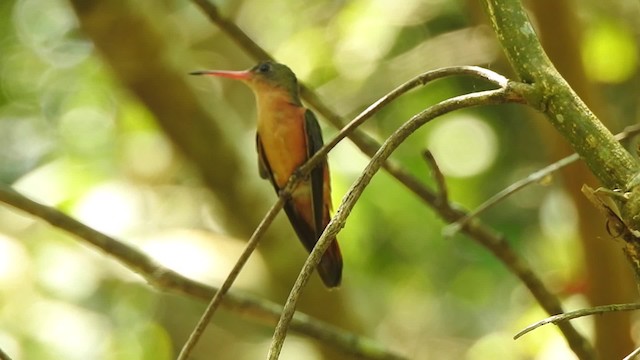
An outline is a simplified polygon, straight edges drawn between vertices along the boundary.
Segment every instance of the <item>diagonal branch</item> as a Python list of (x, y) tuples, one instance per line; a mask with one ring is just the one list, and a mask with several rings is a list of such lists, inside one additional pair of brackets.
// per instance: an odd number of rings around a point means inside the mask
[(432, 175), (435, 180), (437, 189), (439, 196), (439, 203), (445, 204), (449, 202), (448, 190), (447, 187), (445, 177), (440, 168), (436, 160), (431, 151), (425, 150), (422, 154), (424, 159), (432, 170), (433, 174)]
[[(212, 298), (218, 289), (189, 279), (159, 264), (143, 252), (97, 231), (53, 208), (40, 204), (21, 195), (5, 185), (0, 185), (0, 202), (30, 214), (64, 231), (102, 251), (122, 264), (140, 275), (153, 286), (159, 289), (178, 293), (207, 301)], [(366, 359), (377, 359), (400, 360), (405, 358), (391, 352), (375, 341), (356, 335), (320, 321), (301, 313), (296, 313), (292, 323), (292, 330), (320, 341), (345, 353)], [(227, 293), (222, 302), (223, 307), (251, 321), (273, 326), (276, 322), (282, 310), (280, 305), (245, 294)]]
[(636, 348), (636, 349), (629, 354), (630, 355), (624, 356), (626, 357), (621, 360), (631, 360), (635, 358), (636, 356), (640, 355), (640, 348)]
[(631, 304), (619, 304), (607, 305), (578, 310), (552, 316), (537, 322), (529, 326), (517, 333), (513, 339), (517, 339), (526, 334), (546, 324), (556, 324), (581, 317), (593, 315), (602, 314), (619, 311), (633, 311), (640, 310), (640, 304), (636, 303)]
[[(533, 183), (540, 182), (546, 177), (579, 160), (581, 158), (576, 152), (551, 164), (535, 172), (530, 174), (526, 177), (515, 182), (491, 197), (461, 219), (447, 226), (442, 232), (447, 236), (453, 236), (470, 220), (496, 205), (511, 195)], [(637, 135), (640, 131), (640, 125), (633, 125), (627, 127), (621, 132), (613, 136), (617, 141), (621, 141)]]
[(474, 218), (478, 217), (482, 213), (493, 207), (506, 198), (533, 183), (539, 182), (552, 173), (557, 171), (575, 162), (580, 159), (579, 155), (574, 153), (535, 172), (530, 174), (526, 177), (515, 182), (492, 196), (475, 209), (457, 221), (446, 226), (442, 231), (445, 236), (452, 237), (461, 230), (461, 228)]
[(5, 353), (1, 348), (0, 350), (0, 360), (11, 360), (11, 357)]

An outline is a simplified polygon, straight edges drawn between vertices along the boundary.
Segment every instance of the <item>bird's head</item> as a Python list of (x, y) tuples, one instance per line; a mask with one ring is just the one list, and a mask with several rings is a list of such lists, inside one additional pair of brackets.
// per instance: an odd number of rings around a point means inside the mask
[(263, 61), (248, 70), (240, 71), (231, 71), (209, 70), (191, 72), (190, 75), (202, 75), (224, 77), (243, 81), (249, 86), (258, 94), (271, 91), (284, 91), (289, 94), (294, 102), (299, 103), (298, 86), (297, 80), (295, 75), (291, 69), (285, 65), (270, 61)]

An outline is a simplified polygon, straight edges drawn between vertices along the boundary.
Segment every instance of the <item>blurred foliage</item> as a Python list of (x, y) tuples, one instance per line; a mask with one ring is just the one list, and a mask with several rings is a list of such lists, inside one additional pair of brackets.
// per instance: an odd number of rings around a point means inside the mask
[[(215, 198), (155, 124), (149, 112), (117, 82), (81, 30), (70, 6), (63, 0), (3, 0), (0, 7), (0, 107), (0, 180), (33, 198), (56, 207), (99, 230), (140, 246), (176, 270), (204, 281), (221, 281), (246, 240), (231, 239), (215, 216)], [(345, 281), (340, 293), (363, 333), (414, 359), (520, 359), (567, 358), (568, 351), (555, 329), (542, 329), (514, 343), (511, 337), (518, 329), (544, 316), (532, 298), (490, 253), (465, 238), (442, 239), (442, 221), (386, 173), (374, 177), (339, 237), (345, 258)], [(0, 347), (17, 359), (172, 359), (202, 310), (202, 304), (155, 292), (124, 268), (47, 225), (0, 206)], [(509, 73), (488, 27), (474, 22), (483, 16), (465, 1), (314, 1), (215, 1), (221, 11), (319, 93), (335, 110), (349, 117), (412, 76), (437, 67), (476, 64)], [(471, 209), (502, 188), (553, 160), (529, 113), (516, 106), (497, 106), (454, 113), (434, 122), (412, 136), (393, 157), (431, 186), (434, 182), (420, 152), (431, 149), (447, 178), (451, 200)], [(570, 307), (586, 306), (581, 251), (576, 239), (577, 216), (574, 203), (554, 178), (545, 186), (531, 186), (484, 215), (482, 219), (504, 234)], [(591, 1), (574, 2), (583, 28), (582, 57), (587, 73), (621, 127), (638, 121), (639, 6), (635, 0), (617, 0), (607, 4)], [(243, 70), (254, 63), (186, 0), (140, 1), (140, 10), (167, 23), (166, 40), (179, 43), (186, 53), (171, 54), (188, 72), (200, 67)], [(247, 182), (271, 191), (269, 183), (258, 180), (253, 144), (254, 108), (251, 92), (233, 83), (199, 78), (190, 80), (201, 96), (237, 135), (238, 150), (247, 160)], [(231, 313), (218, 314), (207, 333), (215, 340), (201, 342), (197, 353), (221, 359), (253, 359), (263, 357), (272, 329), (238, 320)], [(405, 120), (431, 104), (457, 94), (484, 89), (481, 82), (456, 78), (439, 82), (406, 95), (363, 126), (375, 138), (384, 139)], [(256, 254), (237, 287), (283, 301), (272, 289), (291, 285), (269, 275), (264, 263), (283, 261), (295, 275), (304, 253), (296, 242), (290, 257), (273, 258)], [(347, 141), (330, 153), (335, 205), (368, 160)], [(292, 336), (287, 340), (282, 359), (323, 359), (308, 339)], [(287, 227), (282, 244), (289, 244), (293, 233)], [(337, 131), (322, 124), (327, 138)], [(589, 320), (582, 321), (584, 331), (590, 332)], [(327, 301), (316, 305), (330, 309)]]

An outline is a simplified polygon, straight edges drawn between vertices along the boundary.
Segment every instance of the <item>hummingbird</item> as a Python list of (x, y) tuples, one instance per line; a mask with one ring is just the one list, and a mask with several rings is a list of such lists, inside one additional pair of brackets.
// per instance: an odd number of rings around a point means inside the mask
[[(252, 89), (257, 101), (257, 126), (256, 143), (259, 175), (264, 179), (269, 179), (278, 195), (286, 185), (291, 175), (323, 146), (323, 140), (319, 124), (313, 112), (303, 106), (300, 99), (297, 78), (290, 68), (285, 65), (270, 61), (264, 61), (247, 70), (241, 71), (228, 71), (214, 70), (194, 71), (189, 74), (223, 77), (242, 81)], [(312, 170), (308, 177), (300, 181), (292, 191), (290, 197), (284, 201), (284, 210), (298, 237), (308, 252), (312, 250), (329, 221), (332, 208), (329, 167), (326, 158)], [(338, 243), (334, 236), (329, 247), (323, 255), (317, 268), (319, 274), (324, 284), (330, 289), (340, 286), (342, 274), (342, 257)]]

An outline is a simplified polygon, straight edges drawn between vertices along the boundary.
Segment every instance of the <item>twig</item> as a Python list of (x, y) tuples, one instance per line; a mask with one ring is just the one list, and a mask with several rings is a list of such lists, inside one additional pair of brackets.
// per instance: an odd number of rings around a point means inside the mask
[(452, 237), (457, 233), (471, 220), (513, 194), (518, 191), (535, 182), (539, 182), (553, 172), (557, 171), (566, 166), (580, 159), (578, 154), (574, 153), (550, 165), (527, 176), (527, 177), (517, 181), (494, 195), (487, 200), (475, 209), (459, 220), (446, 226), (442, 231), (443, 235), (446, 237)]
[(330, 243), (330, 239), (336, 236), (345, 223), (353, 207), (375, 173), (381, 168), (383, 163), (398, 146), (412, 133), (427, 122), (446, 113), (459, 109), (475, 106), (508, 102), (510, 98), (510, 91), (506, 89), (498, 89), (459, 96), (445, 100), (417, 114), (404, 124), (387, 139), (343, 198), (341, 203), (319, 240), (307, 259), (292, 289), (283, 309), (283, 312), (274, 333), (267, 358), (271, 360), (277, 360), (281, 351), (287, 331), (301, 293), (315, 267), (319, 262), (320, 258)]
[[(557, 171), (580, 159), (579, 154), (575, 153), (562, 159), (531, 174), (526, 177), (515, 182), (506, 188), (497, 193), (483, 203), (475, 209), (459, 220), (446, 226), (442, 232), (444, 236), (451, 237), (458, 233), (465, 224), (473, 218), (479, 215), (511, 195), (529, 185), (540, 181), (552, 173)], [(621, 141), (627, 139), (640, 133), (640, 125), (633, 125), (627, 127), (621, 132), (614, 136), (617, 141)]]
[[(218, 289), (187, 278), (157, 263), (147, 255), (132, 247), (95, 230), (59, 211), (26, 198), (7, 186), (0, 184), (0, 201), (15, 208), (30, 214), (92, 245), (143, 277), (154, 287), (162, 290), (175, 292), (203, 300), (208, 301), (214, 296)], [(391, 352), (372, 340), (364, 338), (322, 322), (302, 313), (296, 313), (291, 328), (297, 332), (319, 340), (331, 347), (348, 354), (363, 358), (383, 360), (389, 359), (397, 360), (405, 358)], [(226, 309), (255, 322), (274, 326), (283, 308), (272, 302), (254, 297), (247, 294), (227, 293), (221, 303)]]
[(0, 348), (0, 360), (11, 360), (11, 357), (9, 356)]
[(208, 0), (192, 0), (207, 16), (215, 24), (244, 50), (257, 60), (274, 60), (269, 53), (256, 43), (241, 29), (233, 22), (222, 16), (220, 14), (215, 4)]
[(614, 138), (618, 141), (622, 141), (630, 138), (639, 134), (640, 132), (640, 124), (634, 124), (636, 125), (631, 125), (626, 127), (619, 133), (614, 136)]
[(622, 359), (625, 360), (631, 360), (635, 357), (640, 354), (640, 348), (637, 348), (628, 355), (624, 358)]
[(445, 178), (433, 155), (431, 151), (426, 150), (422, 153), (425, 160), (433, 172), (433, 176), (436, 182), (439, 198), (438, 196), (438, 201), (442, 204), (447, 204), (449, 201), (448, 196), (448, 192), (446, 184)]
[(183, 346), (176, 360), (186, 360), (206, 328), (225, 295), (231, 287), (242, 269), (256, 248), (266, 231), (282, 208), (284, 203), (284, 197), (287, 195), (281, 194), (278, 199), (272, 206), (256, 229), (245, 247), (244, 251), (238, 259), (222, 285), (211, 300), (198, 322), (196, 326), (192, 331), (187, 341)]
[(635, 303), (631, 304), (618, 304), (601, 306), (578, 310), (561, 314), (558, 314), (537, 322), (527, 327), (515, 335), (513, 339), (517, 339), (537, 328), (550, 323), (556, 324), (573, 319), (585, 316), (620, 311), (634, 311), (640, 309), (640, 303)]

